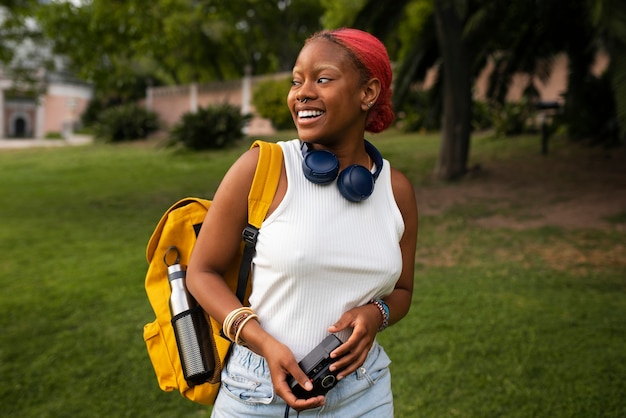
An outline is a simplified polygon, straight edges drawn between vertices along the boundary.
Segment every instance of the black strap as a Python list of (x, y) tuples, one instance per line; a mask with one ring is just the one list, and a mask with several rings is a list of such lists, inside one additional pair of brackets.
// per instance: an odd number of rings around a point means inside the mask
[(252, 258), (253, 258), (257, 239), (259, 233), (259, 229), (249, 224), (243, 231), (242, 236), (244, 243), (244, 249), (240, 265), (236, 295), (240, 302), (243, 304), (244, 302), (247, 285), (251, 268)]
[[(236, 291), (236, 296), (243, 305), (244, 302), (247, 285), (251, 268), (252, 258), (253, 258), (259, 229), (249, 224), (243, 231), (242, 236), (245, 245), (241, 260)], [(193, 226), (196, 237), (198, 237), (202, 223), (193, 225)]]

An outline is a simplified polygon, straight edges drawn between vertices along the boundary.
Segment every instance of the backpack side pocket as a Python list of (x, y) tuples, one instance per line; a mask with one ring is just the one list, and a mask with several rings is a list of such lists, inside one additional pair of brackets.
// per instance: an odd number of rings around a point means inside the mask
[(161, 328), (157, 320), (145, 325), (143, 333), (144, 340), (146, 344), (148, 353), (154, 369), (160, 388), (164, 391), (170, 392), (178, 388), (175, 370), (172, 364), (169, 351)]

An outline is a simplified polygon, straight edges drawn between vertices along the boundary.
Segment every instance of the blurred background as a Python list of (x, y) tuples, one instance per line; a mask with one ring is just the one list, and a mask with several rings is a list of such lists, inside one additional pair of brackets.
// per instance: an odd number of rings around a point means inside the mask
[(622, 0), (397, 0), (391, 1), (347, 0), (0, 0), (0, 287), (0, 417), (209, 417), (210, 409), (159, 390), (142, 338), (142, 326), (155, 318), (142, 286), (146, 271), (145, 246), (161, 214), (180, 197), (211, 197), (228, 167), (257, 138), (275, 141), (297, 137), (286, 102), (293, 64), (304, 41), (317, 30), (349, 26), (370, 31), (385, 43), (393, 65), (395, 125), (371, 139), (386, 157), (413, 182), (420, 212), (414, 300), (408, 317), (378, 336), (391, 357), (396, 417), (626, 417), (626, 115), (626, 3)]

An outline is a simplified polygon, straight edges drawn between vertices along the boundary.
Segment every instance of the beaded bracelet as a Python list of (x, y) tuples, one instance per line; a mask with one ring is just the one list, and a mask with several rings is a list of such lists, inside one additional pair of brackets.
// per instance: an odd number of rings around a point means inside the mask
[(380, 332), (387, 328), (389, 325), (389, 316), (390, 314), (388, 305), (381, 299), (374, 299), (370, 301), (370, 303), (375, 305), (379, 310), (383, 318), (383, 321), (381, 325), (378, 330), (378, 332)]
[(249, 314), (251, 315), (246, 315), (245, 317), (237, 327), (234, 342), (239, 345), (245, 345), (245, 341), (243, 341), (240, 337), (241, 332), (244, 327), (250, 320), (254, 319), (258, 320), (258, 316), (255, 314)]

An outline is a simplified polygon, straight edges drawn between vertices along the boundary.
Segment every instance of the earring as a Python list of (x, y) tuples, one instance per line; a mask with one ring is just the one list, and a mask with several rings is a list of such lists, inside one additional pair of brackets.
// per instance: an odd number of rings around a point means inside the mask
[(368, 108), (371, 108), (373, 106), (374, 102), (369, 102), (367, 105)]

